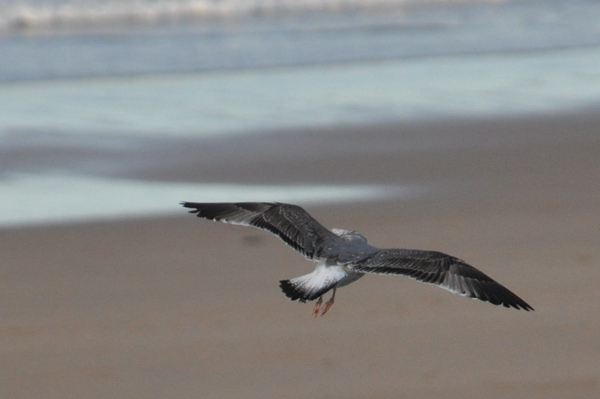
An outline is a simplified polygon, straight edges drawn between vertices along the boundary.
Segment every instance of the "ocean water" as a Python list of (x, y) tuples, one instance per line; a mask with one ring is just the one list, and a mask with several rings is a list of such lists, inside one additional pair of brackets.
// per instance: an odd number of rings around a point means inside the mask
[[(112, 161), (98, 162), (98, 173), (62, 168), (47, 170), (35, 167), (37, 149), (60, 137), (61, 144), (85, 142), (87, 147), (112, 145), (126, 149), (128, 141), (150, 137), (202, 139), (251, 134), (264, 129), (285, 131), (295, 127), (428, 119), (444, 117), (531, 114), (578, 109), (596, 105), (600, 99), (600, 2), (591, 0), (459, 1), (225, 0), (196, 1), (0, 0), (0, 215), (0, 226), (180, 212), (178, 200), (225, 201), (265, 199), (302, 203), (374, 198), (378, 195), (414, 195), (407, 187), (331, 186), (277, 187), (247, 184), (242, 186), (143, 182), (100, 173)], [(103, 203), (102, 212), (83, 212), (78, 204)], [(40, 213), (30, 211), (46, 201), (53, 205)], [(122, 204), (121, 198), (140, 203), (136, 210)]]

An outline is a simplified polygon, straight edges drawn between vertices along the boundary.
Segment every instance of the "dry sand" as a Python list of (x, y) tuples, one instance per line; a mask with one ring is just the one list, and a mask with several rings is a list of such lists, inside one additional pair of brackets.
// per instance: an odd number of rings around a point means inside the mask
[[(474, 301), (401, 277), (369, 276), (338, 292), (335, 305), (324, 318), (311, 318), (311, 306), (288, 301), (279, 290), (277, 281), (309, 272), (313, 266), (272, 236), (262, 231), (199, 220), (188, 217), (0, 230), (0, 398), (400, 398), (600, 398), (600, 117), (591, 114), (506, 120), (454, 121), (307, 131), (303, 137), (266, 135), (253, 141), (235, 140), (245, 156), (226, 155), (226, 144), (186, 145), (176, 163), (162, 164), (133, 173), (147, 178), (234, 181), (417, 184), (431, 189), (425, 198), (406, 201), (385, 201), (339, 206), (312, 206), (306, 208), (328, 227), (350, 228), (362, 232), (377, 246), (441, 250), (462, 258), (507, 286), (533, 306), (536, 312), (517, 311)], [(398, 137), (426, 137), (428, 142), (409, 148), (400, 146)], [(442, 145), (448, 136), (455, 145), (451, 150)]]

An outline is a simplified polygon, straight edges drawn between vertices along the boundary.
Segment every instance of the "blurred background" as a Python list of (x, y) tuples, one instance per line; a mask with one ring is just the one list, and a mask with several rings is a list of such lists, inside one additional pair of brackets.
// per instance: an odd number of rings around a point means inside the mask
[[(0, 225), (9, 226), (44, 222), (173, 212), (173, 202), (194, 197), (212, 201), (246, 198), (320, 202), (390, 195), (389, 187), (346, 185), (273, 185), (268, 181), (226, 182), (198, 172), (195, 176), (162, 178), (143, 172), (175, 163), (192, 143), (199, 146), (234, 137), (260, 137), (260, 133), (301, 134), (303, 128), (407, 122), (452, 118), (529, 115), (585, 109), (596, 105), (600, 97), (600, 2), (592, 0), (469, 1), (363, 0), (121, 0), (0, 0)], [(227, 145), (229, 160), (244, 156), (244, 149)], [(393, 195), (416, 194), (410, 187), (393, 187)], [(46, 209), (38, 207), (40, 195), (45, 199)]]
[[(0, 0), (0, 398), (69, 398), (340, 398), (595, 399), (600, 397), (600, 245), (600, 0), (173, 0)], [(297, 202), (326, 226), (358, 230), (376, 246), (439, 250), (465, 260), (525, 299), (536, 312), (515, 311), (475, 301), (399, 277), (368, 276), (336, 293), (336, 303), (324, 318), (311, 318), (311, 305), (291, 302), (281, 293), (276, 281), (306, 274), (314, 266), (266, 232), (200, 220), (186, 214), (179, 201), (263, 201)]]

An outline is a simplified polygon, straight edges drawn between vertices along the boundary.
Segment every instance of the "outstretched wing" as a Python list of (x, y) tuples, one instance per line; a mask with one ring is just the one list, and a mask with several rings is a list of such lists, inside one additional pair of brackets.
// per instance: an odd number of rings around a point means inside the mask
[(512, 307), (516, 309), (533, 310), (533, 308), (512, 292), (477, 269), (454, 257), (440, 252), (430, 251), (395, 249), (385, 249), (379, 251), (352, 268), (354, 270), (366, 273), (393, 274), (405, 275), (421, 282), (437, 285), (454, 293), (471, 298), (489, 302), (495, 305), (502, 305), (506, 307)]
[(182, 202), (182, 206), (193, 209), (189, 213), (195, 213), (198, 217), (228, 223), (254, 227), (268, 231), (276, 235), (286, 243), (309, 259), (318, 258), (323, 249), (324, 244), (330, 244), (339, 239), (336, 235), (327, 229), (314, 219), (302, 208), (295, 205), (279, 203), (260, 203), (256, 202), (240, 203), (204, 203)]

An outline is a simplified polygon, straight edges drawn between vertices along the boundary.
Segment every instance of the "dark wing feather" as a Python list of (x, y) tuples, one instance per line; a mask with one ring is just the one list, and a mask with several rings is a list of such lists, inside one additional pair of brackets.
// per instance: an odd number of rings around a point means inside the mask
[(353, 267), (353, 270), (365, 273), (394, 274), (405, 275), (421, 282), (437, 285), (452, 292), (471, 298), (489, 302), (495, 305), (502, 305), (506, 307), (512, 307), (516, 309), (533, 310), (533, 308), (515, 294), (480, 271), (459, 259), (443, 253), (432, 251), (409, 250), (399, 249), (383, 249)]
[(315, 220), (301, 207), (294, 205), (278, 203), (204, 203), (182, 202), (182, 206), (193, 209), (189, 213), (194, 213), (199, 217), (211, 220), (240, 225), (251, 226), (268, 231), (278, 236), (286, 243), (309, 259), (318, 258), (322, 249), (322, 243), (329, 241), (336, 241), (338, 237)]

